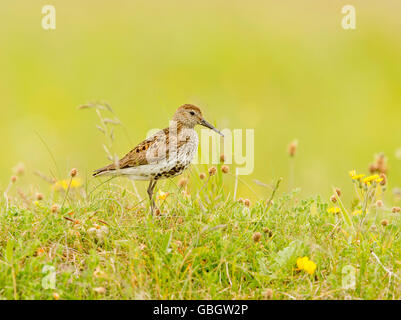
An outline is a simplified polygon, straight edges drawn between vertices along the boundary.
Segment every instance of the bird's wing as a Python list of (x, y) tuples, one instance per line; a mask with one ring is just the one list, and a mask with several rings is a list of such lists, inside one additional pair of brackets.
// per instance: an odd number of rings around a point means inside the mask
[[(168, 149), (165, 153), (165, 146), (168, 145), (169, 135), (169, 128), (166, 128), (157, 132), (152, 136), (140, 143), (133, 149), (122, 158), (118, 162), (118, 169), (122, 169), (136, 167), (143, 165), (149, 164), (149, 162), (156, 162), (165, 159), (168, 154)], [(108, 171), (113, 171), (117, 169), (115, 162), (109, 165), (94, 171), (94, 176), (95, 176)]]
[[(175, 133), (170, 134), (170, 128), (166, 128), (157, 132), (153, 135), (139, 144), (122, 158), (118, 162), (118, 166), (114, 163), (94, 171), (94, 176), (95, 176), (105, 172), (113, 171), (119, 169), (123, 169), (136, 167), (149, 164), (155, 164), (172, 157), (176, 157), (181, 147), (187, 143), (190, 137), (186, 134), (182, 134), (183, 126), (178, 125)], [(177, 150), (173, 150), (175, 146)]]

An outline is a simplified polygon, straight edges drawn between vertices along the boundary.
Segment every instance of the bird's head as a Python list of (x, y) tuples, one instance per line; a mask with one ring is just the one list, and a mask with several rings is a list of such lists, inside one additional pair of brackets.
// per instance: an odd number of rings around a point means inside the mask
[(185, 104), (178, 108), (174, 115), (173, 120), (188, 128), (194, 128), (198, 124), (206, 127), (218, 133), (222, 136), (225, 136), (212, 125), (203, 118), (201, 110), (197, 107), (193, 105), (189, 104)]

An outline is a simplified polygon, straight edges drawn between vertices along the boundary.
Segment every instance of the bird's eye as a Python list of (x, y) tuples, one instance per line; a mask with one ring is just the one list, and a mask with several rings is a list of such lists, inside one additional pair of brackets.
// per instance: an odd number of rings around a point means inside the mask
[(188, 112), (193, 116), (195, 115), (195, 112), (193, 111)]

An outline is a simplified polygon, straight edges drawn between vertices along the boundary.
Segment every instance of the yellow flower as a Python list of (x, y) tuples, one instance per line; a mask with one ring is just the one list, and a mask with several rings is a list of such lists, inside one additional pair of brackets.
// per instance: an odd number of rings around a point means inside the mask
[(168, 192), (164, 192), (159, 189), (158, 195), (157, 198), (159, 200), (165, 200), (169, 194)]
[(305, 263), (304, 270), (311, 275), (315, 272), (317, 265), (313, 261), (309, 260)]
[[(70, 183), (70, 179), (65, 179), (67, 180), (62, 180), (58, 181), (54, 184), (54, 188), (57, 190), (67, 190)], [(78, 179), (73, 179), (72, 178), (70, 187), (71, 189), (78, 188), (83, 185), (82, 184), (81, 179), (77, 178)]]
[(363, 183), (364, 183), (368, 186), (370, 186), (372, 182), (374, 182), (379, 183), (383, 181), (383, 177), (382, 179), (379, 175), (376, 174), (376, 175), (369, 176), (364, 179), (363, 178)]
[(310, 259), (307, 256), (303, 257), (301, 259), (301, 257), (296, 260), (296, 263), (299, 270), (303, 270), (305, 265), (305, 263)]
[(352, 212), (352, 216), (353, 214), (354, 216), (362, 214), (362, 210), (356, 210)]
[(317, 267), (316, 263), (310, 260), (309, 259), (306, 255), (305, 257), (299, 258), (298, 258), (296, 262), (298, 269), (299, 270), (303, 270), (312, 275), (315, 271)]
[(350, 177), (354, 180), (359, 180), (361, 179), (366, 175), (362, 174), (357, 174), (355, 170), (353, 170), (349, 172)]
[(72, 179), (71, 184), (71, 188), (77, 188), (83, 185), (82, 184), (82, 183), (80, 179)]
[(328, 208), (327, 211), (329, 213), (336, 214), (340, 213), (340, 208), (336, 207), (330, 207), (332, 208)]
[(369, 186), (371, 185), (371, 182), (375, 182), (379, 183), (383, 180), (380, 176), (376, 174), (376, 175), (369, 176), (363, 179), (363, 183), (364, 183)]

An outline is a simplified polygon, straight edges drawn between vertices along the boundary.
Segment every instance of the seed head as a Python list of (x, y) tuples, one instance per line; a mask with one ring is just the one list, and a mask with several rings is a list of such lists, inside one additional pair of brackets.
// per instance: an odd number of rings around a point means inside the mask
[(51, 208), (51, 212), (53, 213), (57, 213), (59, 210), (59, 206), (57, 204), (53, 204)]
[(383, 154), (385, 153), (379, 153), (376, 158), (376, 162), (378, 169), (379, 172), (382, 173), (386, 173), (387, 171), (387, 157)]
[(376, 206), (380, 208), (384, 206), (382, 205), (384, 205), (382, 200), (377, 200), (376, 202)]
[(335, 191), (337, 194), (339, 198), (341, 195), (341, 189), (340, 188), (336, 188)]
[(273, 290), (269, 288), (267, 289), (266, 289), (263, 295), (264, 299), (269, 300), (271, 300), (273, 297)]
[(206, 178), (206, 174), (202, 172), (202, 173), (199, 174), (199, 178), (202, 180), (204, 180)]
[(10, 182), (11, 181), (13, 183), (15, 183), (17, 181), (17, 177), (15, 176), (11, 176)]
[(245, 199), (244, 201), (244, 205), (249, 208), (250, 206), (250, 200), (249, 199)]
[(392, 213), (397, 213), (401, 212), (401, 208), (399, 207), (393, 207), (392, 209)]
[(24, 174), (25, 172), (25, 165), (21, 162), (22, 163), (18, 163), (13, 169), (14, 173), (19, 176)]
[(372, 174), (378, 171), (378, 166), (375, 164), (371, 164), (369, 167), (369, 172)]
[(239, 198), (238, 201), (241, 205), (242, 204), (244, 203), (244, 200), (241, 198)]
[(262, 236), (260, 232), (257, 232), (253, 234), (253, 241), (256, 242), (260, 241), (260, 240)]
[(78, 172), (76, 168), (73, 168), (70, 172), (70, 177), (75, 177), (76, 176)]
[(229, 173), (229, 167), (227, 165), (223, 165), (221, 168), (221, 171), (226, 174)]
[(387, 226), (389, 222), (388, 221), (387, 219), (383, 219), (381, 222), (382, 227), (383, 226)]
[(264, 234), (265, 233), (270, 237), (272, 237), (273, 233), (270, 229), (266, 227), (266, 228), (263, 229)]
[(43, 194), (39, 193), (35, 193), (37, 194), (35, 196), (36, 200), (41, 201), (39, 200), (43, 200)]
[(337, 199), (335, 195), (333, 195), (330, 197), (330, 201), (333, 203), (336, 203), (337, 201)]
[(178, 182), (178, 186), (181, 188), (186, 186), (188, 183), (188, 179), (186, 178), (181, 178)]
[(388, 168), (387, 167), (387, 157), (383, 154), (385, 153), (380, 153), (375, 156), (375, 162), (370, 165), (369, 170), (372, 174), (375, 173), (386, 173)]
[(288, 147), (288, 152), (290, 156), (290, 157), (294, 157), (296, 153), (298, 146), (298, 142), (299, 141), (295, 140), (291, 142)]
[(225, 156), (226, 155), (222, 154), (220, 156), (220, 162), (223, 163), (225, 162)]
[(213, 167), (210, 167), (208, 171), (210, 176), (211, 176), (215, 175), (217, 170), (215, 166), (211, 166)]
[(382, 180), (380, 183), (380, 185), (381, 185), (383, 186), (387, 184), (387, 178), (386, 174), (382, 173), (381, 172), (380, 177)]

